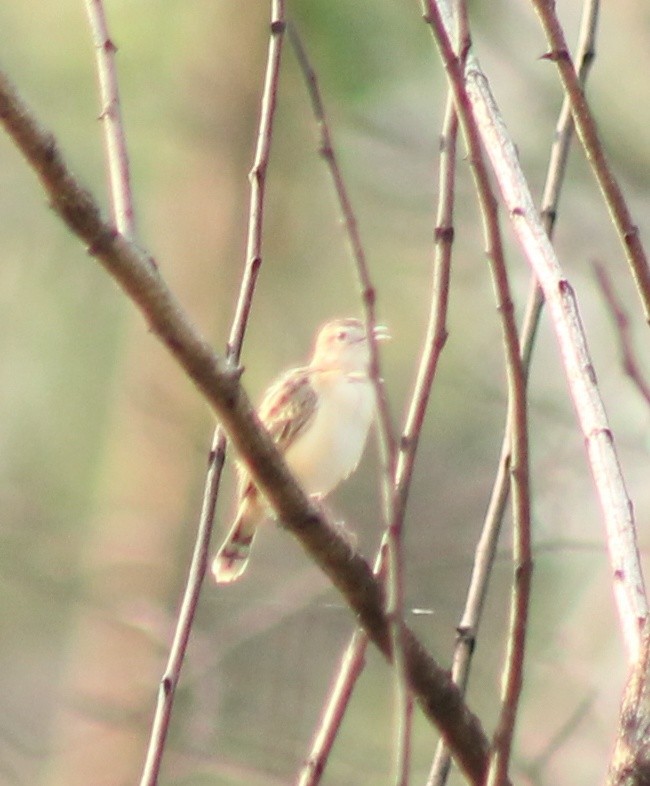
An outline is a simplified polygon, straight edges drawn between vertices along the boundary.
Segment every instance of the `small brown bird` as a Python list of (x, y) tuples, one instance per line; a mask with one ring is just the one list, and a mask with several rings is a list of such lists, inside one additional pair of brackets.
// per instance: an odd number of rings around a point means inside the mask
[[(332, 321), (324, 325), (318, 334), (313, 354), (309, 365), (291, 370), (282, 376), (268, 389), (258, 410), (259, 417), (284, 455), (286, 461), (308, 494), (324, 497), (355, 470), (361, 457), (376, 410), (373, 386), (368, 376), (369, 350), (365, 327), (359, 319), (347, 318)], [(238, 509), (233, 525), (213, 561), (212, 572), (217, 583), (232, 583), (245, 571), (257, 526), (271, 515), (267, 504), (244, 469), (240, 468)], [(374, 335), (379, 340), (390, 338), (386, 327), (377, 326)]]

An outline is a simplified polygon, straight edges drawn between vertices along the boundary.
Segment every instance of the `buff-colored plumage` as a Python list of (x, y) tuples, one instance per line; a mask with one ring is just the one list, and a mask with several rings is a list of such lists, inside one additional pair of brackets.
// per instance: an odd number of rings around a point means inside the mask
[[(349, 318), (329, 322), (320, 330), (309, 365), (287, 372), (268, 389), (258, 411), (261, 420), (283, 453), (287, 463), (308, 493), (325, 497), (355, 469), (361, 457), (375, 410), (374, 391), (368, 376), (369, 352), (365, 328), (359, 320)], [(252, 542), (258, 525), (269, 515), (267, 506), (245, 471), (240, 471), (238, 510), (233, 524), (211, 566), (216, 582), (227, 583), (237, 580), (246, 568)], [(386, 328), (377, 328), (375, 334), (378, 339), (388, 338)]]

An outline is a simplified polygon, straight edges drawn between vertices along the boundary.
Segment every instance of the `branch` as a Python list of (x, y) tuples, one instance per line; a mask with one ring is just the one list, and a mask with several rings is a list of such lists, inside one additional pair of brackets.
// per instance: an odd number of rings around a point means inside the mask
[(378, 348), (374, 330), (376, 323), (376, 296), (354, 212), (336, 155), (317, 76), (295, 27), (290, 25), (289, 34), (307, 88), (312, 108), (320, 133), (320, 151), (328, 167), (335, 190), (360, 286), (370, 350), (370, 376), (374, 385), (378, 412), (379, 440), (383, 470), (383, 492), (388, 562), (386, 602), (387, 615), (390, 621), (394, 655), (397, 722), (395, 767), (397, 786), (407, 783), (410, 758), (411, 720), (411, 703), (406, 686), (405, 667), (402, 653), (401, 630), (404, 604), (402, 530), (403, 517), (395, 514), (396, 504), (394, 486), (396, 458), (396, 442), (388, 399), (380, 369)]
[(369, 637), (360, 629), (356, 629), (341, 659), (339, 669), (331, 688), (314, 734), (310, 751), (297, 777), (296, 786), (316, 786), (321, 780), (333, 745), (339, 730), (357, 680), (365, 665), (365, 653)]
[(118, 230), (127, 237), (135, 238), (135, 227), (128, 152), (121, 113), (115, 59), (117, 48), (109, 36), (102, 0), (86, 0), (86, 8), (96, 50), (97, 70), (103, 107), (100, 117), (103, 121), (113, 217)]
[[(174, 702), (175, 690), (179, 680), (207, 566), (209, 547), (226, 451), (226, 437), (222, 428), (217, 425), (213, 437), (196, 539), (185, 589), (166, 668), (160, 683), (149, 743), (141, 780), (141, 786), (153, 786), (157, 783)], [(261, 108), (257, 148), (250, 177), (251, 187), (248, 239), (245, 267), (227, 349), (227, 359), (231, 368), (237, 368), (257, 278), (262, 260), (261, 251), (265, 185), (265, 175), (268, 163), (277, 96), (284, 23), (284, 0), (274, 0), (271, 9), (271, 30)]]
[[(435, 1), (427, 0), (424, 5), (430, 25), (447, 70), (470, 160), (482, 219), (487, 256), (501, 320), (508, 388), (508, 419), (511, 426), (511, 462), (510, 473), (513, 501), (514, 571), (507, 653), (503, 674), (501, 710), (495, 734), (487, 782), (488, 786), (499, 786), (506, 781), (517, 710), (523, 682), (523, 667), (532, 571), (532, 560), (530, 550), (530, 507), (528, 469), (527, 408), (524, 374), (520, 357), (518, 336), (504, 256), (496, 199), (492, 190), (489, 174), (484, 158), (477, 126), (470, 121), (471, 113), (460, 108), (462, 103), (467, 111), (467, 97), (463, 95), (462, 57), (456, 54)], [(467, 53), (470, 43), (465, 13), (459, 13), (459, 37), (462, 44), (461, 52)], [(458, 66), (454, 70), (449, 67), (452, 62)]]
[(645, 378), (640, 368), (635, 356), (628, 315), (616, 293), (610, 278), (604, 266), (596, 260), (593, 264), (598, 283), (615, 322), (618, 335), (623, 368), (647, 403), (650, 404), (650, 384)]
[[(396, 461), (391, 520), (396, 532), (400, 532), (403, 525), (419, 440), (440, 355), (447, 338), (446, 323), (453, 235), (453, 215), (456, 157), (457, 117), (450, 98), (447, 105), (441, 138), (439, 200), (435, 234), (435, 256), (433, 266), (431, 307), (424, 348)], [(367, 637), (355, 631), (346, 649), (315, 733), (310, 753), (298, 777), (298, 786), (315, 786), (320, 780), (357, 678), (363, 667)], [(351, 210), (337, 162), (317, 78), (295, 29), (290, 27), (290, 36), (308, 87), (311, 103), (321, 134), (321, 150), (328, 151), (325, 157), (339, 194), (343, 215)], [(409, 743), (410, 725), (407, 720), (402, 726), (396, 770), (405, 774)], [(384, 534), (373, 569), (376, 575), (385, 575), (388, 534)], [(393, 570), (393, 586), (401, 584), (401, 560), (398, 556), (397, 570)], [(400, 698), (402, 718), (408, 718), (408, 698), (404, 694)], [(349, 234), (351, 248), (362, 248), (355, 232)], [(397, 602), (393, 601), (392, 609), (403, 609), (400, 590)], [(353, 216), (345, 222), (347, 227), (357, 227)]]
[(606, 526), (614, 593), (618, 608), (620, 624), (630, 660), (635, 661), (640, 651), (640, 631), (648, 616), (648, 607), (638, 550), (632, 506), (626, 490), (612, 434), (597, 385), (584, 330), (579, 315), (574, 291), (564, 274), (539, 218), (518, 160), (516, 149), (506, 129), (487, 81), (475, 58), (470, 54), (464, 74), (455, 59), (444, 61), (457, 92), (457, 111), (470, 123), (476, 125), (492, 163), (516, 235), (543, 291), (547, 303), (579, 424), (585, 439), (588, 459)]
[(650, 324), (650, 268), (645, 250), (640, 238), (638, 228), (634, 223), (621, 189), (606, 157), (594, 119), (574, 68), (564, 34), (555, 11), (555, 3), (548, 0), (531, 0), (540, 20), (551, 50), (543, 57), (556, 63), (565, 93), (569, 100), (576, 128), (587, 158), (593, 170), (628, 260), (642, 304), (646, 321)]
[[(466, 689), (500, 531), (510, 491), (511, 428), (507, 421), (496, 475), (482, 530), (476, 547), (471, 578), (465, 605), (457, 630), (458, 634), (453, 656), (452, 677), (464, 693)], [(573, 124), (569, 100), (565, 97), (556, 126), (542, 201), (542, 220), (548, 236), (552, 237), (557, 215), (560, 194), (564, 179), (569, 150), (573, 134)], [(520, 339), (520, 349), (524, 373), (527, 379), (544, 300), (534, 274), (531, 279)], [(579, 79), (583, 85), (593, 60), (599, 0), (587, 0), (584, 6), (575, 61), (579, 64)], [(446, 782), (450, 764), (450, 757), (443, 744), (439, 742), (426, 786), (441, 786)]]
[(306, 84), (312, 108), (320, 132), (320, 152), (326, 162), (334, 186), (361, 290), (361, 295), (366, 317), (366, 323), (371, 354), (370, 373), (376, 392), (379, 421), (379, 429), (382, 446), (386, 477), (392, 482), (396, 452), (396, 443), (385, 386), (381, 374), (377, 341), (374, 334), (376, 323), (376, 291), (372, 283), (363, 245), (358, 228), (358, 224), (336, 156), (317, 77), (294, 25), (289, 25), (288, 33)]
[[(51, 133), (44, 132), (4, 75), (0, 73), (0, 121), (41, 181), (55, 211), (138, 307), (151, 329), (190, 378), (216, 414), (255, 481), (286, 527), (298, 540), (343, 596), (374, 645), (390, 660), (390, 626), (384, 610), (382, 586), (366, 562), (339, 533), (295, 480), (270, 436), (262, 426), (239, 380), (240, 374), (225, 359), (215, 354), (197, 330), (163, 281), (152, 258), (122, 236), (102, 218), (96, 203), (69, 171)], [(488, 742), (479, 720), (470, 712), (456, 686), (406, 625), (403, 630), (404, 652), (409, 686), (427, 718), (439, 728), (461, 768), (472, 784), (481, 784), (486, 773)]]

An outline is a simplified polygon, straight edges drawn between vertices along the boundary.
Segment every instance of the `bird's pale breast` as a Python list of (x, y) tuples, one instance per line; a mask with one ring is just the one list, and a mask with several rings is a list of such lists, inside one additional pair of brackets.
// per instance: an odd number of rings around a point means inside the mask
[(313, 421), (286, 451), (286, 460), (308, 493), (326, 495), (355, 469), (361, 457), (374, 413), (374, 391), (367, 378), (345, 376), (337, 373), (332, 379), (325, 379), (318, 386), (318, 405)]

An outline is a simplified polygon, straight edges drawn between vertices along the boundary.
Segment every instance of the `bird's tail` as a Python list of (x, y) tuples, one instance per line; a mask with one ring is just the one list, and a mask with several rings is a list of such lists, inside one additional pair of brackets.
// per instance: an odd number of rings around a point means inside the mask
[(217, 553), (212, 563), (212, 573), (217, 583), (231, 583), (238, 579), (246, 569), (259, 518), (249, 505), (243, 504), (229, 532)]

